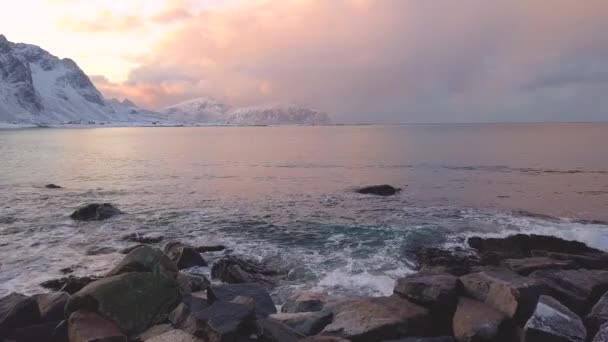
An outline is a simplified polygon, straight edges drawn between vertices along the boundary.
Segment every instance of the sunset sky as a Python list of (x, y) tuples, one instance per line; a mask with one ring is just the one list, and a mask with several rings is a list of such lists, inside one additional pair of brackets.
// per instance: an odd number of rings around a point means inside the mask
[(409, 0), (105, 0), (21, 0), (4, 7), (0, 14), (0, 30), (10, 41), (36, 44), (58, 56), (73, 58), (107, 97), (128, 97), (143, 106), (154, 109), (199, 96), (213, 97), (236, 105), (290, 103), (314, 107), (329, 112), (339, 121), (385, 122), (583, 121), (608, 119), (608, 0), (470, 0), (448, 1)]

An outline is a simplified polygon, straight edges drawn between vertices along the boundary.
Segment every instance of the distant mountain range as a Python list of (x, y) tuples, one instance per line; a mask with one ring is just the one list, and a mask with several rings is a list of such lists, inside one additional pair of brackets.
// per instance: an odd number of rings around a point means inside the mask
[(34, 45), (10, 42), (0, 34), (0, 123), (23, 124), (60, 124), (75, 123), (96, 124), (101, 123), (124, 124), (147, 124), (158, 123), (260, 125), (290, 125), (294, 124), (317, 125), (330, 123), (329, 116), (325, 113), (311, 109), (292, 106), (274, 106), (238, 108), (208, 98), (198, 98), (167, 107), (157, 112), (144, 109), (139, 107), (129, 100), (105, 99), (83, 71), (70, 59), (60, 59), (39, 47)]

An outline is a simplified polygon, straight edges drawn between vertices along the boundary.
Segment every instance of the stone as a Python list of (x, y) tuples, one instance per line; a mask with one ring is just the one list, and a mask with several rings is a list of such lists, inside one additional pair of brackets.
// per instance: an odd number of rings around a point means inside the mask
[(463, 342), (477, 342), (510, 341), (512, 337), (512, 330), (507, 316), (503, 313), (481, 302), (471, 299), (460, 297), (458, 304), (453, 320), (453, 330), (456, 341)]
[(213, 264), (211, 272), (212, 278), (221, 280), (223, 282), (236, 284), (241, 283), (259, 283), (268, 286), (272, 286), (275, 282), (272, 277), (275, 276), (280, 275), (280, 272), (266, 268), (259, 264), (252, 261), (242, 259), (232, 256), (226, 256)]
[(66, 313), (70, 313), (81, 309), (98, 312), (106, 318), (116, 322), (122, 331), (130, 335), (138, 334), (155, 324), (163, 322), (171, 311), (179, 304), (181, 297), (177, 283), (173, 280), (166, 277), (145, 272), (135, 272), (133, 273), (125, 273), (97, 280), (70, 297), (66, 306)]
[(86, 276), (82, 277), (72, 276), (56, 279), (52, 279), (44, 282), (40, 284), (43, 288), (49, 289), (55, 291), (61, 291), (66, 292), (69, 294), (73, 294), (77, 292), (83, 288), (87, 285), (99, 279), (99, 277), (93, 276)]
[(437, 305), (442, 307), (453, 305), (456, 301), (459, 294), (460, 284), (458, 277), (448, 274), (423, 274), (417, 273), (397, 280), (394, 289), (394, 293), (404, 297), (417, 304), (427, 306), (432, 306)]
[(161, 241), (165, 238), (161, 235), (145, 235), (141, 233), (132, 233), (127, 235), (123, 236), (122, 240), (127, 241), (134, 242), (142, 244), (150, 244), (162, 242)]
[(420, 272), (429, 274), (434, 273), (448, 273), (457, 276), (464, 275), (470, 273), (473, 267), (481, 265), (481, 262), (477, 256), (461, 252), (436, 248), (421, 248), (411, 252), (413, 254)]
[(175, 329), (172, 329), (160, 335), (146, 340), (142, 340), (145, 342), (204, 342), (203, 340), (198, 338), (183, 331)]
[(384, 341), (382, 342), (453, 342), (456, 340), (451, 336), (437, 336), (435, 337), (413, 337), (400, 339), (396, 340)]
[(207, 292), (209, 302), (213, 304), (218, 301), (229, 302), (239, 296), (255, 298), (255, 310), (257, 318), (266, 318), (268, 315), (276, 313), (276, 308), (268, 292), (261, 286), (257, 284), (250, 283), (248, 284), (228, 284), (209, 286)]
[(132, 272), (149, 272), (158, 275), (162, 275), (174, 279), (177, 277), (178, 270), (175, 264), (159, 249), (144, 245), (133, 250), (128, 254), (116, 265), (108, 272), (107, 276), (112, 276)]
[(546, 257), (527, 257), (529, 258), (511, 259), (503, 260), (501, 264), (505, 267), (519, 274), (526, 276), (535, 271), (546, 269), (572, 269), (578, 267), (577, 263), (571, 260), (559, 260)]
[(207, 308), (191, 314), (188, 318), (179, 328), (208, 342), (233, 341), (240, 337), (245, 337), (250, 335), (255, 332), (255, 313), (253, 308), (243, 305), (227, 302), (216, 302)]
[(527, 320), (534, 310), (537, 301), (540, 295), (548, 293), (549, 289), (542, 281), (521, 276), (511, 271), (491, 269), (467, 275), (460, 278), (466, 296), (481, 301), (523, 324)]
[(354, 341), (378, 341), (403, 337), (424, 335), (428, 334), (431, 324), (431, 319), (428, 310), (397, 296), (366, 298), (345, 301), (335, 306), (332, 310), (334, 317), (333, 322), (324, 328), (322, 334), (339, 336)]
[(174, 241), (166, 244), (163, 249), (164, 253), (176, 264), (179, 270), (192, 267), (199, 266), (207, 266), (207, 264), (201, 255), (194, 248), (185, 245), (179, 242)]
[(50, 189), (61, 189), (62, 187), (58, 185), (51, 183), (50, 184), (46, 184), (45, 187), (45, 188)]
[(274, 319), (266, 318), (267, 319), (257, 320), (257, 335), (260, 340), (267, 342), (293, 342), (298, 341), (305, 336), (300, 334), (288, 326)]
[(593, 307), (590, 313), (584, 318), (584, 322), (588, 332), (590, 336), (595, 334), (604, 323), (608, 322), (608, 292), (606, 292), (598, 301)]
[(158, 324), (160, 325), (155, 325), (151, 327), (142, 333), (137, 336), (137, 340), (142, 341), (147, 341), (153, 338), (175, 329), (170, 325), (172, 324)]
[(592, 341), (593, 342), (608, 342), (608, 324), (603, 324), (599, 329), (599, 330), (594, 337)]
[(40, 314), (36, 300), (31, 297), (16, 293), (12, 293), (0, 299), (0, 339), (1, 339), (9, 335), (15, 328), (33, 325), (40, 322)]
[(222, 251), (226, 249), (226, 247), (222, 245), (206, 245), (204, 246), (199, 246), (195, 247), (195, 250), (199, 252), (199, 253), (214, 252)]
[(123, 214), (124, 213), (109, 203), (92, 203), (79, 208), (70, 215), (71, 219), (82, 221), (96, 221), (105, 220), (117, 215)]
[(349, 342), (349, 340), (340, 337), (334, 336), (315, 335), (317, 336), (312, 336), (299, 340), (302, 342)]
[(356, 193), (363, 194), (368, 194), (380, 196), (390, 196), (394, 195), (402, 190), (403, 189), (392, 187), (394, 186), (386, 185), (374, 185), (370, 186), (366, 186), (355, 190)]
[(92, 312), (82, 311), (76, 311), (71, 314), (68, 321), (68, 333), (70, 342), (127, 342), (127, 337), (123, 334), (115, 323), (104, 318), (98, 314)]
[(64, 309), (68, 299), (70, 295), (66, 292), (57, 292), (53, 293), (48, 293), (35, 295), (34, 297), (37, 303), (42, 321), (44, 322), (53, 321), (60, 321), (64, 319)]
[(22, 342), (60, 342), (67, 341), (67, 336), (61, 336), (62, 332), (56, 328), (60, 325), (61, 321), (52, 321), (24, 327), (17, 327), (14, 331), (5, 341)]
[(87, 248), (85, 252), (85, 255), (93, 256), (94, 255), (105, 255), (115, 253), (117, 250), (115, 248), (107, 246), (92, 246), (88, 248)]
[(306, 336), (314, 335), (322, 331), (326, 326), (332, 322), (333, 316), (332, 311), (318, 311), (316, 312), (283, 313), (273, 314), (269, 316), (269, 317), (286, 325), (293, 329), (300, 334)]
[(579, 267), (587, 269), (608, 269), (608, 263), (600, 257), (585, 256), (581, 255), (561, 253), (533, 250), (531, 254), (534, 256), (539, 256), (546, 257), (557, 260), (569, 260), (575, 262)]
[(305, 291), (296, 293), (289, 297), (285, 303), (281, 308), (281, 311), (285, 313), (313, 312), (317, 311), (321, 311), (324, 307), (328, 300), (328, 295), (324, 293)]
[(209, 280), (202, 275), (195, 275), (183, 272), (179, 272), (176, 279), (180, 287), (180, 289), (183, 295), (188, 295), (194, 292), (204, 291), (210, 283)]
[(549, 287), (549, 294), (571, 310), (580, 315), (586, 314), (597, 301), (608, 289), (608, 271), (602, 270), (593, 270), (580, 269), (576, 270), (543, 270), (534, 272), (530, 274), (531, 278), (539, 279)]
[(534, 312), (524, 327), (522, 342), (541, 342), (562, 341), (581, 342), (585, 341), (587, 333), (582, 321), (579, 317), (555, 299), (549, 296), (541, 296)]

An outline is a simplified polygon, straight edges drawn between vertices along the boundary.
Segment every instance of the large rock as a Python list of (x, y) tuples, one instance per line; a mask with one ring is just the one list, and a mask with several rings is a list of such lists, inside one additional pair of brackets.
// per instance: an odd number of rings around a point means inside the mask
[(34, 298), (16, 293), (12, 293), (7, 296), (0, 299), (0, 339), (7, 336), (16, 328), (32, 325), (40, 322), (40, 314), (37, 302)]
[(64, 309), (66, 304), (69, 297), (69, 294), (65, 292), (56, 292), (54, 293), (39, 294), (34, 296), (37, 303), (42, 321), (46, 322), (53, 321), (59, 321), (63, 320), (64, 316)]
[(173, 329), (155, 337), (143, 341), (146, 342), (204, 342), (203, 340), (196, 337), (181, 330)]
[(467, 296), (483, 302), (521, 323), (525, 322), (532, 313), (534, 309), (539, 296), (548, 292), (548, 289), (545, 284), (537, 279), (532, 279), (518, 275), (509, 271), (493, 270), (487, 270), (470, 274), (460, 278), (464, 289), (464, 292)]
[(451, 336), (437, 336), (435, 337), (413, 337), (400, 339), (396, 340), (384, 341), (382, 342), (453, 342), (456, 340)]
[(203, 245), (195, 247), (195, 250), (199, 252), (199, 253), (216, 252), (225, 250), (227, 248), (223, 245)]
[(16, 328), (12, 334), (5, 341), (18, 342), (67, 342), (67, 333), (61, 328), (60, 321), (55, 321), (51, 322), (47, 322), (29, 326)]
[(257, 321), (257, 335), (259, 340), (266, 342), (295, 342), (300, 340), (304, 336), (299, 333), (288, 326), (279, 321), (272, 319), (267, 318)]
[(284, 313), (282, 313), (269, 315), (269, 317), (275, 320), (279, 321), (295, 330), (297, 332), (305, 336), (309, 336), (317, 334), (332, 322), (333, 315), (331, 311), (319, 311), (315, 312)]
[(277, 313), (276, 308), (268, 292), (261, 285), (249, 283), (250, 284), (228, 284), (212, 286), (208, 287), (207, 294), (209, 300), (212, 304), (219, 301), (224, 302), (230, 302), (239, 296), (246, 297), (252, 297), (255, 301), (255, 310), (257, 318), (264, 318), (271, 314)]
[(61, 291), (66, 292), (69, 294), (73, 294), (79, 291), (87, 285), (99, 279), (99, 277), (93, 276), (85, 276), (83, 277), (71, 276), (61, 278), (49, 280), (44, 282), (40, 284), (43, 288), (49, 289), (55, 291)]
[(502, 265), (521, 275), (528, 275), (535, 271), (546, 269), (570, 269), (577, 268), (578, 264), (572, 260), (559, 260), (546, 257), (528, 257), (530, 258), (512, 259), (507, 259), (502, 261)]
[(447, 273), (458, 276), (464, 275), (470, 273), (473, 267), (481, 265), (480, 259), (476, 256), (469, 253), (458, 251), (448, 250), (437, 248), (427, 248), (425, 247), (406, 252), (407, 255), (412, 254), (416, 262), (419, 271), (423, 273)]
[(174, 241), (166, 244), (163, 249), (164, 253), (177, 265), (178, 269), (183, 269), (198, 266), (207, 266), (207, 264), (201, 255), (192, 247), (183, 244), (179, 242)]
[(349, 340), (340, 337), (334, 336), (315, 335), (317, 336), (312, 336), (299, 340), (302, 342), (349, 342)]
[(197, 275), (181, 272), (179, 272), (176, 279), (179, 285), (182, 295), (189, 295), (195, 292), (204, 291), (210, 284), (209, 280), (203, 275)]
[(598, 301), (593, 307), (590, 313), (585, 317), (584, 321), (588, 331), (589, 335), (594, 335), (604, 323), (608, 322), (608, 292), (606, 292)]
[(255, 313), (253, 308), (249, 306), (227, 302), (217, 302), (204, 309), (189, 315), (185, 321), (180, 325), (180, 329), (197, 337), (201, 338), (207, 342), (222, 342), (235, 341), (239, 338), (247, 337), (255, 332)]
[(593, 342), (608, 342), (608, 323), (606, 323), (601, 326), (599, 330), (594, 337), (592, 341)]
[(124, 273), (137, 272), (149, 272), (158, 275), (162, 275), (171, 278), (176, 278), (178, 272), (176, 265), (159, 249), (150, 247), (144, 245), (133, 250), (128, 254), (114, 267), (108, 272), (107, 276), (112, 276)]
[(163, 334), (174, 329), (171, 324), (159, 324), (151, 327), (136, 337), (135, 340), (140, 341), (146, 341)]
[(328, 300), (328, 295), (325, 293), (306, 291), (302, 292), (298, 292), (290, 296), (285, 303), (281, 308), (281, 311), (286, 313), (313, 312), (322, 310)]
[(50, 184), (46, 184), (45, 187), (45, 188), (50, 189), (61, 189), (62, 187), (58, 185), (51, 183)]
[(608, 269), (608, 264), (606, 261), (604, 256), (590, 256), (571, 254), (551, 252), (533, 250), (531, 254), (535, 257), (546, 257), (557, 260), (571, 261), (578, 265), (579, 267), (587, 269)]
[(388, 185), (372, 185), (370, 186), (366, 186), (355, 190), (356, 193), (363, 194), (368, 194), (380, 196), (390, 196), (394, 195), (403, 189), (392, 187), (394, 186)]
[(550, 288), (549, 294), (558, 300), (571, 310), (580, 315), (586, 314), (594, 303), (608, 290), (608, 271), (600, 270), (589, 270), (582, 269), (578, 270), (544, 270), (533, 272), (530, 277), (541, 280)]
[(71, 219), (82, 221), (98, 221), (107, 219), (116, 215), (122, 214), (124, 213), (109, 203), (92, 203), (79, 208), (70, 215)]
[(95, 313), (84, 311), (76, 311), (71, 314), (68, 321), (68, 333), (70, 342), (127, 342), (127, 337), (123, 334), (115, 323), (106, 319)]
[(586, 338), (586, 330), (580, 318), (552, 297), (546, 296), (541, 296), (533, 314), (524, 327), (522, 342), (583, 342)]
[(455, 339), (460, 342), (479, 342), (510, 341), (513, 334), (512, 327), (509, 323), (508, 317), (503, 313), (481, 302), (463, 297), (459, 299), (457, 309), (453, 318), (453, 330)]
[(66, 306), (66, 312), (70, 313), (81, 309), (98, 312), (108, 319), (115, 321), (123, 331), (131, 335), (141, 333), (149, 327), (165, 320), (170, 312), (179, 304), (181, 297), (177, 283), (173, 280), (166, 277), (149, 273), (137, 272), (135, 273), (125, 273), (101, 279), (88, 285), (77, 293), (70, 297)]
[(238, 258), (233, 256), (226, 256), (218, 261), (212, 266), (211, 275), (213, 279), (217, 279), (227, 283), (259, 283), (268, 286), (274, 285), (275, 281), (272, 277), (280, 275), (280, 272), (269, 269), (255, 262)]
[(336, 305), (332, 310), (334, 314), (334, 321), (323, 330), (323, 334), (340, 336), (355, 341), (377, 341), (408, 336), (415, 336), (426, 335), (431, 325), (431, 320), (428, 310), (397, 296), (389, 297), (366, 298), (347, 301)]

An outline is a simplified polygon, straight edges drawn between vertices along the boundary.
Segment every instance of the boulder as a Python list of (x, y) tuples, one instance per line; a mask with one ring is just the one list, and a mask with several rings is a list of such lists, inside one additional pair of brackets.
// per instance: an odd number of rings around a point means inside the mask
[(138, 244), (136, 245), (130, 246), (119, 250), (119, 253), (124, 254), (128, 254), (134, 250), (138, 248), (144, 246), (148, 246), (144, 244)]
[(79, 208), (70, 215), (72, 219), (80, 221), (98, 221), (107, 219), (116, 215), (122, 214), (124, 213), (109, 203), (92, 203)]
[(394, 186), (388, 185), (370, 185), (372, 186), (367, 186), (359, 188), (360, 189), (355, 190), (356, 193), (363, 194), (367, 194), (381, 196), (390, 196), (394, 195), (403, 189), (392, 187)]
[(206, 308), (192, 314), (181, 324), (180, 329), (200, 338), (207, 342), (234, 341), (241, 337), (246, 337), (255, 332), (255, 314), (254, 309), (248, 306), (227, 302), (217, 302)]
[(0, 299), (0, 339), (1, 339), (9, 335), (15, 328), (33, 325), (40, 322), (40, 314), (36, 300), (31, 297), (16, 293), (12, 293)]
[(204, 291), (210, 283), (208, 279), (202, 275), (196, 275), (183, 272), (179, 272), (176, 279), (179, 285), (181, 291), (183, 295), (189, 295), (194, 292)]
[(546, 257), (527, 257), (529, 258), (513, 259), (507, 259), (502, 261), (501, 264), (505, 267), (521, 275), (528, 275), (535, 271), (546, 269), (572, 269), (578, 267), (577, 263), (571, 260), (559, 260)]
[(571, 310), (580, 315), (586, 314), (594, 303), (608, 290), (608, 271), (579, 269), (580, 270), (542, 270), (531, 273), (530, 277), (541, 281), (549, 287), (549, 294)]
[(608, 292), (606, 292), (598, 301), (593, 307), (590, 313), (584, 318), (584, 322), (590, 337), (591, 336), (594, 335), (604, 323), (608, 322)]
[(61, 186), (51, 183), (50, 184), (46, 184), (45, 187), (45, 188), (50, 189), (58, 189), (62, 188)]
[(547, 286), (541, 281), (537, 279), (531, 279), (506, 270), (493, 270), (492, 269), (466, 275), (460, 278), (463, 286), (465, 295), (475, 299), (481, 301), (523, 324), (529, 317), (532, 313), (534, 309), (539, 296), (548, 292)]
[(302, 342), (349, 342), (349, 340), (340, 337), (334, 336), (315, 335), (317, 336), (312, 336), (299, 340)]
[(226, 249), (226, 247), (222, 245), (206, 245), (204, 246), (199, 246), (195, 247), (195, 250), (200, 253), (213, 252), (215, 252), (222, 251)]
[(93, 276), (75, 277), (77, 276), (69, 276), (61, 278), (49, 280), (44, 282), (40, 284), (43, 288), (49, 289), (55, 291), (61, 291), (66, 292), (69, 294), (73, 294), (77, 292), (83, 288), (87, 285), (99, 279), (99, 277)]
[(162, 334), (149, 339), (142, 341), (149, 342), (205, 342), (202, 340), (181, 330), (173, 329), (168, 331), (167, 331)]
[(541, 296), (534, 312), (524, 327), (522, 342), (550, 342), (554, 341), (559, 342), (563, 341), (580, 342), (585, 341), (587, 333), (582, 321), (579, 317), (560, 303), (554, 298), (547, 296)]
[(37, 303), (42, 321), (44, 322), (55, 321), (60, 321), (64, 319), (64, 309), (68, 299), (70, 295), (66, 292), (57, 292), (53, 293), (48, 293), (35, 295), (34, 297)]
[(255, 310), (257, 318), (264, 318), (271, 314), (277, 313), (276, 308), (268, 292), (260, 285), (252, 283), (246, 284), (227, 284), (211, 286), (208, 287), (207, 292), (208, 299), (212, 304), (219, 301), (224, 302), (230, 302), (239, 296), (250, 297), (255, 300)]
[(177, 283), (167, 277), (145, 272), (135, 272), (133, 273), (125, 273), (101, 279), (88, 285), (78, 292), (70, 297), (66, 306), (66, 313), (70, 313), (81, 309), (98, 312), (106, 318), (117, 322), (121, 330), (130, 335), (141, 333), (151, 326), (160, 323), (165, 320), (170, 312), (179, 304), (181, 297)]
[(122, 240), (127, 241), (134, 242), (142, 244), (150, 244), (157, 243), (161, 242), (164, 238), (163, 236), (159, 235), (145, 235), (141, 233), (133, 233), (123, 236)]
[(227, 283), (259, 283), (268, 286), (274, 285), (275, 281), (272, 277), (280, 275), (280, 272), (266, 268), (258, 263), (249, 260), (245, 260), (232, 256), (226, 256), (218, 261), (212, 266), (211, 275), (213, 279), (218, 279)]
[(88, 248), (87, 248), (85, 252), (85, 255), (93, 256), (96, 255), (105, 255), (114, 253), (117, 251), (114, 247), (104, 246), (92, 246)]
[(561, 253), (533, 250), (531, 254), (536, 257), (546, 257), (557, 260), (564, 260), (571, 261), (577, 264), (579, 267), (587, 269), (608, 269), (608, 263), (601, 257), (596, 257), (580, 255), (572, 254)]
[(127, 337), (123, 335), (117, 325), (113, 322), (102, 317), (98, 314), (92, 312), (82, 311), (76, 311), (71, 314), (68, 320), (68, 334), (70, 342), (127, 342)]
[(418, 268), (421, 273), (447, 273), (458, 276), (464, 275), (470, 273), (473, 267), (481, 265), (481, 262), (477, 256), (462, 252), (442, 249), (438, 248), (421, 248), (412, 252)]
[(163, 249), (164, 253), (176, 264), (179, 270), (192, 267), (199, 266), (207, 266), (207, 264), (200, 254), (193, 247), (187, 246), (179, 242), (174, 241), (166, 244)]
[(438, 336), (434, 337), (416, 337), (404, 338), (395, 340), (391, 340), (383, 341), (384, 342), (453, 342), (456, 340), (451, 336)]
[(321, 311), (327, 302), (328, 300), (328, 295), (325, 293), (305, 291), (296, 293), (289, 297), (285, 303), (281, 308), (282, 313), (289, 313), (310, 312)]
[(318, 311), (316, 312), (283, 313), (273, 314), (269, 316), (269, 317), (286, 325), (293, 329), (300, 334), (306, 336), (314, 335), (323, 330), (326, 326), (332, 322), (333, 315), (331, 311)]
[(112, 276), (132, 272), (149, 272), (157, 275), (161, 275), (175, 279), (178, 273), (176, 265), (159, 249), (144, 245), (133, 250), (128, 254), (115, 266), (108, 272), (107, 276)]
[(431, 324), (431, 320), (428, 310), (398, 296), (389, 297), (363, 298), (343, 302), (335, 306), (332, 310), (334, 317), (333, 322), (324, 328), (322, 334), (339, 336), (354, 341), (373, 341), (410, 336), (418, 336), (428, 334)]
[(266, 319), (258, 320), (257, 323), (257, 335), (259, 340), (266, 342), (295, 342), (299, 340), (305, 336), (300, 334), (288, 326), (276, 320), (267, 318)]
[(594, 337), (592, 341), (593, 342), (608, 342), (608, 322), (607, 324), (603, 324), (599, 329), (599, 330)]
[(137, 336), (136, 340), (141, 341), (147, 341), (153, 338), (163, 334), (174, 329), (171, 325), (172, 324), (158, 324), (160, 325), (155, 325), (151, 327), (142, 333)]
[(47, 322), (29, 326), (16, 328), (12, 334), (5, 341), (20, 342), (67, 342), (67, 337), (65, 333), (61, 328), (59, 328), (61, 321), (50, 321), (52, 322)]
[(453, 331), (455, 339), (460, 342), (478, 342), (511, 341), (513, 334), (513, 330), (508, 318), (505, 314), (481, 302), (471, 299), (460, 297), (458, 304), (453, 320)]

